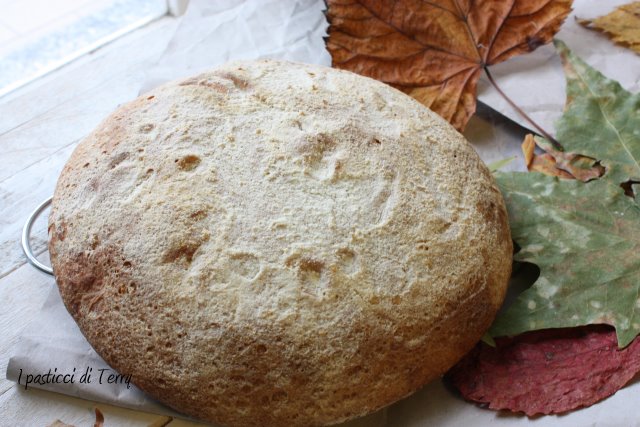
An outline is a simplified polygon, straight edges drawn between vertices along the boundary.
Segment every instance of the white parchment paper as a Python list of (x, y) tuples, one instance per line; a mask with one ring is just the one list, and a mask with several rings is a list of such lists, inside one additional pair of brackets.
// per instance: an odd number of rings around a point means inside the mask
[[(278, 58), (330, 66), (331, 60), (323, 41), (327, 25), (323, 12), (323, 0), (191, 0), (190, 5), (166, 51), (149, 73), (141, 93), (172, 79), (188, 76), (233, 59)], [(42, 374), (55, 367), (64, 374), (75, 369), (80, 373), (90, 366), (94, 375), (92, 383), (32, 385), (41, 388), (93, 400), (156, 413), (179, 416), (151, 399), (132, 385), (128, 389), (126, 384), (99, 384), (95, 373), (108, 367), (89, 345), (62, 304), (57, 289), (53, 289), (40, 314), (27, 328), (8, 365), (7, 377), (15, 382), (21, 376), (23, 388), (25, 374)], [(414, 395), (380, 412), (348, 424), (352, 426), (525, 426), (533, 425), (546, 426), (640, 426), (635, 410), (640, 394), (640, 382), (635, 382), (612, 397), (591, 407), (562, 416), (549, 416), (532, 419), (485, 410), (463, 401), (446, 388), (441, 381), (435, 381)], [(550, 45), (526, 56), (491, 68), (500, 85), (523, 109), (548, 130), (553, 131), (552, 123), (561, 113), (564, 102), (564, 78), (558, 57)], [(629, 90), (638, 91), (640, 58), (629, 51), (615, 46), (603, 36), (579, 27), (572, 16), (588, 18), (607, 12), (624, 1), (575, 0), (574, 12), (559, 35), (572, 49), (589, 63), (620, 82)], [(478, 114), (470, 120), (465, 135), (488, 164), (512, 156), (516, 158), (506, 169), (523, 171), (519, 143), (527, 131), (505, 117), (527, 126), (491, 88), (481, 83), (479, 99), (504, 115), (499, 114), (480, 103)], [(528, 278), (515, 277), (515, 286)]]
[[(171, 416), (177, 416), (175, 412), (156, 402), (141, 391), (131, 382), (108, 383), (109, 375), (117, 375), (93, 349), (83, 336), (75, 322), (66, 309), (55, 286), (53, 286), (37, 318), (26, 327), (15, 351), (8, 364), (7, 378), (18, 383), (19, 387), (38, 388), (48, 390), (96, 401), (114, 404), (132, 409), (141, 410)], [(50, 372), (67, 376), (68, 383), (46, 383), (42, 376)], [(28, 374), (35, 381), (40, 374), (40, 384), (27, 384)], [(82, 382), (84, 373), (88, 373)], [(74, 374), (73, 380), (69, 375)]]
[(166, 51), (155, 67), (148, 72), (148, 79), (140, 90), (143, 92), (165, 82), (195, 74), (232, 60), (254, 59), (261, 58), (282, 59), (330, 66), (331, 58), (324, 46), (324, 38), (328, 24), (323, 13), (325, 6), (323, 0), (190, 0), (189, 7)]

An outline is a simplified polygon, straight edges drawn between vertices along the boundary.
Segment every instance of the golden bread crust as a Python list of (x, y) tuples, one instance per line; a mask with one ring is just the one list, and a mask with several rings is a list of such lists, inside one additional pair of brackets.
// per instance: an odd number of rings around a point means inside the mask
[(381, 83), (343, 71), (275, 60), (230, 64), (188, 80), (167, 84), (118, 109), (78, 146), (61, 175), (55, 193), (49, 228), (52, 264), (63, 300), (89, 342), (108, 363), (160, 401), (197, 418), (233, 426), (324, 425), (363, 415), (398, 400), (442, 374), (481, 338), (502, 302), (511, 268), (512, 246), (503, 199), (490, 174), (471, 146), (448, 123), (404, 94)]

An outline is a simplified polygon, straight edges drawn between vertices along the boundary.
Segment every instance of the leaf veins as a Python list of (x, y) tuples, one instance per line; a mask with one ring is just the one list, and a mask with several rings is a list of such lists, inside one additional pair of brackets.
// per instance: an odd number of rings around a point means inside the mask
[(329, 0), (327, 14), (330, 24), (327, 45), (335, 67), (345, 69), (386, 82), (412, 96), (445, 118), (459, 130), (463, 130), (476, 107), (476, 90), (479, 77), (485, 67), (504, 61), (514, 56), (530, 52), (550, 41), (570, 11), (572, 0), (486, 0), (478, 3), (466, 0)]

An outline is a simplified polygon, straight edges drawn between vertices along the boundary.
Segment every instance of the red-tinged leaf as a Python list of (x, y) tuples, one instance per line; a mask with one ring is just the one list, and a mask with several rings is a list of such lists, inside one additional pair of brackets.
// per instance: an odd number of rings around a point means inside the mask
[(543, 330), (530, 332), (511, 338), (496, 338), (496, 348), (481, 343), (451, 370), (447, 375), (448, 380), (457, 388), (465, 399), (486, 404), (492, 409), (522, 412), (529, 416), (540, 414), (556, 414), (591, 405), (615, 393), (631, 380), (640, 370), (640, 340), (636, 339), (624, 349), (618, 349), (616, 334), (612, 327), (601, 325), (592, 325), (587, 327)]

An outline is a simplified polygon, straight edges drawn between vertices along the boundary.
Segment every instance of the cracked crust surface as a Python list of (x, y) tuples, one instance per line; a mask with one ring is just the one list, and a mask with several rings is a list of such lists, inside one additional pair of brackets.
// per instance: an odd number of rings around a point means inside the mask
[(407, 395), (444, 373), (478, 341), (493, 319), (503, 299), (511, 268), (512, 245), (503, 200), (490, 174), (471, 146), (448, 123), (404, 94), (381, 83), (345, 71), (279, 61), (259, 61), (230, 64), (190, 79), (167, 84), (119, 108), (77, 147), (58, 180), (49, 226), (51, 260), (64, 303), (93, 347), (111, 365), (152, 396), (182, 412), (207, 421), (236, 426), (300, 426), (332, 424), (374, 411)]

